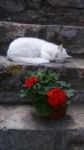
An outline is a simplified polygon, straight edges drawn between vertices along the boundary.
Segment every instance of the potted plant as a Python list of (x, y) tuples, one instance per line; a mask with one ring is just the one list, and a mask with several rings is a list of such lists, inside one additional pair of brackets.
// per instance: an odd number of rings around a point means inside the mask
[(31, 100), (37, 111), (40, 116), (45, 117), (52, 119), (60, 119), (65, 116), (67, 107), (70, 103), (70, 99), (72, 95), (73, 97), (73, 90), (71, 89), (71, 85), (66, 83), (65, 81), (60, 80), (60, 78), (59, 74), (54, 73), (56, 72), (45, 70), (40, 70), (36, 71), (30, 71), (26, 72), (23, 78), (21, 78), (21, 85), (20, 96), (23, 97), (30, 97)]

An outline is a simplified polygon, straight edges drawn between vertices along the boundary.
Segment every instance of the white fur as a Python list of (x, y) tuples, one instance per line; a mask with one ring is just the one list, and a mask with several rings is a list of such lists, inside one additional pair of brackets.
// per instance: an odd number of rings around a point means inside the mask
[(69, 57), (67, 54), (65, 49), (59, 48), (59, 46), (55, 44), (36, 38), (32, 38), (24, 37), (23, 38), (19, 38), (13, 41), (9, 46), (7, 54), (7, 58), (17, 63), (24, 63), (26, 64), (31, 63), (35, 64), (48, 63), (53, 60), (62, 62), (65, 61), (66, 58)]

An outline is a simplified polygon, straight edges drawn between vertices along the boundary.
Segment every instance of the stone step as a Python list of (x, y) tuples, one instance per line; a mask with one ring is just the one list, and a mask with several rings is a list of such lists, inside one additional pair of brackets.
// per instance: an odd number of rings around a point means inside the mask
[(30, 23), (31, 25), (31, 23), (38, 24), (36, 23), (43, 24), (58, 24), (79, 25), (84, 25), (84, 1), (82, 0), (77, 0), (71, 1), (73, 0), (66, 0), (68, 1), (63, 0), (62, 2), (58, 0), (44, 0), (46, 1), (40, 0), (25, 0), (27, 1), (19, 0), (18, 1), (12, 0), (8, 0), (6, 1), (0, 0), (0, 20), (20, 22)]
[[(69, 62), (61, 63), (56, 63), (42, 64), (38, 65), (30, 64), (26, 65), (24, 64), (14, 63), (7, 60), (6, 57), (2, 56), (0, 56), (0, 76), (2, 84), (5, 87), (6, 84), (11, 86), (11, 88), (17, 87), (16, 86), (17, 80), (19, 80), (20, 75), (24, 73), (25, 71), (32, 70), (36, 70), (41, 68), (44, 69), (52, 70), (58, 73), (60, 73), (61, 78), (62, 80), (66, 80), (68, 82), (72, 84), (73, 88), (79, 90), (77, 89), (82, 90), (84, 89), (84, 60), (82, 59), (74, 58), (74, 57), (69, 60), (67, 61)], [(77, 85), (78, 83), (78, 87)]]
[[(32, 103), (30, 98), (23, 98), (19, 96), (19, 90), (18, 92), (16, 91), (11, 90), (13, 91), (10, 90), (10, 91), (1, 90), (3, 91), (0, 90), (0, 104), (5, 104), (3, 105), (8, 104), (6, 105), (11, 104), (31, 104)], [(77, 103), (75, 104), (81, 104), (79, 103), (84, 104), (84, 90), (74, 90), (74, 95), (71, 99), (71, 103), (75, 103), (73, 104)]]
[(53, 71), (60, 73), (62, 79), (66, 81), (71, 84), (73, 89), (74, 89), (74, 95), (72, 99), (72, 102), (81, 103), (81, 102), (84, 103), (84, 60), (75, 58), (72, 58), (69, 62), (63, 63), (54, 63), (39, 65), (34, 65), (30, 64), (25, 66), (24, 64), (16, 64), (7, 60), (6, 57), (2, 56), (0, 56), (0, 103), (25, 103), (30, 102), (30, 100), (29, 98), (26, 100), (22, 98), (19, 97), (19, 88), (20, 90), (19, 84), (19, 80), (22, 73), (28, 70), (36, 70), (40, 68), (55, 70)]
[(31, 37), (36, 37), (44, 39), (51, 42), (59, 44), (63, 43), (64, 47), (68, 50), (69, 54), (70, 52), (73, 56), (73, 54), (84, 54), (84, 26), (75, 26), (59, 25), (43, 25), (29, 24), (25, 24), (10, 22), (6, 22), (0, 21), (0, 51), (0, 55), (6, 54), (9, 44), (11, 41), (19, 37), (24, 37), (22, 36)]
[(57, 121), (58, 120), (53, 120), (53, 121), (45, 119), (42, 118), (35, 115), (34, 112), (34, 108), (31, 106), (20, 106), (22, 105), (14, 106), (16, 105), (4, 106), (0, 105), (0, 150), (10, 150), (8, 149), (14, 150), (12, 149), (19, 150), (57, 150), (55, 149), (62, 150), (76, 150), (74, 149), (80, 150), (78, 149), (83, 150), (84, 146), (84, 105), (80, 105), (72, 105), (68, 108), (66, 116), (62, 119)]

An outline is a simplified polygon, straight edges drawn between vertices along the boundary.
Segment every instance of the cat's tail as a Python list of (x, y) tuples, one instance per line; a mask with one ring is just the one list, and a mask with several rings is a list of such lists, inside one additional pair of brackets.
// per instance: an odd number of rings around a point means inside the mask
[(43, 58), (29, 58), (21, 57), (13, 56), (11, 57), (7, 56), (8, 59), (16, 63), (20, 63), (29, 64), (38, 64), (49, 63), (49, 61)]

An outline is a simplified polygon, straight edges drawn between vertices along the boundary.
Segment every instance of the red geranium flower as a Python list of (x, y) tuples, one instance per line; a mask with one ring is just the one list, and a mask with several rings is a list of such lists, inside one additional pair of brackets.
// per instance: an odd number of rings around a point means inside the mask
[(32, 77), (27, 77), (24, 81), (24, 87), (30, 87), (35, 83), (38, 81), (38, 77), (34, 76), (30, 76)]
[(65, 103), (66, 98), (66, 94), (65, 91), (59, 88), (54, 88), (50, 89), (47, 93), (48, 98), (48, 102), (51, 106), (56, 107), (57, 107)]

